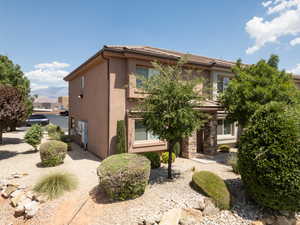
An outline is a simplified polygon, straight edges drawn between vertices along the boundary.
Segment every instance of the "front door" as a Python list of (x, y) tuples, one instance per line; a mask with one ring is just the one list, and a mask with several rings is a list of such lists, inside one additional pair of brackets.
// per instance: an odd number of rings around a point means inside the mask
[(204, 149), (204, 130), (202, 129), (200, 130), (198, 130), (197, 133), (197, 153), (203, 153)]

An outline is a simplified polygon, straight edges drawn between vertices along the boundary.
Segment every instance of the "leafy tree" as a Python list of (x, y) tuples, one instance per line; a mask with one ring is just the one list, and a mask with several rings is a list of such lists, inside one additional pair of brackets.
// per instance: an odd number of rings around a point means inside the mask
[(27, 115), (26, 105), (25, 101), (24, 96), (21, 91), (17, 88), (7, 85), (1, 85), (0, 83), (0, 144), (2, 144), (2, 134), (3, 130), (8, 128), (11, 124), (12, 121), (21, 121), (25, 119)]
[(34, 147), (34, 148), (37, 152), (37, 147), (41, 142), (43, 135), (42, 131), (42, 127), (39, 125), (34, 125), (26, 132), (25, 137), (25, 142), (29, 144)]
[(145, 94), (146, 92), (145, 98), (141, 99), (138, 105), (139, 110), (143, 119), (143, 122), (146, 128), (151, 131), (161, 139), (169, 142), (168, 150), (169, 154), (168, 163), (168, 178), (172, 178), (171, 168), (172, 166), (172, 152), (174, 145), (182, 140), (182, 138), (189, 137), (193, 131), (202, 126), (204, 122), (204, 114), (194, 108), (198, 107), (203, 99), (202, 91), (198, 88), (202, 81), (200, 78), (194, 78), (191, 75), (191, 71), (184, 70), (185, 59), (181, 59), (176, 65), (164, 65), (156, 62), (151, 63), (158, 73), (148, 79), (140, 78), (142, 81), (141, 87)]
[(292, 76), (284, 71), (280, 71), (277, 69), (279, 60), (278, 56), (272, 55), (268, 61), (262, 60), (255, 64), (250, 66), (242, 65), (240, 59), (237, 64), (233, 69), (234, 76), (224, 93), (221, 95), (220, 100), (228, 114), (227, 118), (233, 121), (237, 121), (241, 127), (247, 126), (249, 119), (259, 107), (259, 106), (264, 105), (272, 101), (276, 101), (285, 103), (291, 105), (298, 103), (299, 101), (300, 94), (293, 81)]
[[(24, 97), (27, 112), (26, 113), (28, 117), (32, 112), (33, 108), (33, 107), (32, 103), (34, 98), (30, 96), (30, 82), (24, 75), (19, 65), (14, 64), (7, 56), (0, 55), (0, 84), (9, 85), (10, 85), (19, 89)], [(11, 120), (9, 126), (14, 130), (17, 125), (19, 121), (15, 120)]]

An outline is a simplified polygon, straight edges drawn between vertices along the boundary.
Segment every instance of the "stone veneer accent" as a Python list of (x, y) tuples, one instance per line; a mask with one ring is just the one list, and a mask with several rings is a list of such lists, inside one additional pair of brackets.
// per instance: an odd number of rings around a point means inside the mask
[[(205, 124), (203, 128), (204, 132), (204, 139), (203, 148), (204, 152), (203, 153), (212, 155), (212, 154), (216, 153), (217, 147), (217, 114), (216, 112), (212, 114), (211, 115), (211, 120), (210, 120)], [(194, 131), (192, 135), (190, 137), (183, 139), (182, 144), (182, 156), (185, 158), (192, 158), (197, 152), (197, 131)]]

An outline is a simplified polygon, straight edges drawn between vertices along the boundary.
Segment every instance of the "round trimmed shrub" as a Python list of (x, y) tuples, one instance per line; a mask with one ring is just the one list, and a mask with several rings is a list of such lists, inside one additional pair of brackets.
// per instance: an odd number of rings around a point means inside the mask
[(227, 145), (220, 145), (219, 148), (220, 151), (225, 153), (229, 153), (230, 151), (230, 147)]
[(63, 163), (67, 152), (68, 146), (66, 143), (60, 141), (52, 140), (42, 144), (40, 147), (40, 154), (42, 165), (47, 167), (54, 166), (58, 165)]
[(195, 188), (209, 197), (212, 198), (218, 208), (223, 209), (230, 209), (230, 193), (224, 181), (220, 177), (213, 173), (208, 171), (201, 171), (199, 172), (195, 172), (192, 177), (192, 181)]
[(103, 160), (97, 170), (99, 181), (100, 188), (113, 200), (121, 200), (132, 199), (141, 196), (144, 192), (149, 180), (150, 172), (150, 161), (143, 155), (123, 153), (124, 154), (119, 154), (113, 155)]
[(250, 196), (258, 203), (264, 206), (277, 210), (296, 211), (300, 211), (300, 142), (300, 121), (299, 113), (292, 109), (279, 103), (272, 102), (258, 109), (251, 119), (249, 125), (240, 140), (238, 156), (238, 168), (243, 182)]
[[(165, 152), (162, 154), (161, 161), (161, 162), (167, 164), (168, 163), (169, 153), (170, 152)], [(176, 156), (174, 152), (172, 152), (172, 162), (175, 162)]]
[(151, 163), (151, 167), (152, 169), (159, 168), (160, 168), (161, 164), (160, 156), (159, 153), (155, 152), (146, 152), (141, 155), (143, 155), (149, 159)]

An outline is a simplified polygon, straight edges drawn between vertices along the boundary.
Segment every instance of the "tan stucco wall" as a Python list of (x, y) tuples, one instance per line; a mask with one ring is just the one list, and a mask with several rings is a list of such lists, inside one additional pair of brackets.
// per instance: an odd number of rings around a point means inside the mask
[(116, 137), (117, 121), (126, 119), (126, 86), (127, 80), (126, 82), (127, 61), (126, 59), (118, 58), (110, 58), (109, 61), (109, 81), (110, 85), (109, 100), (109, 154), (114, 154), (116, 147)]
[[(102, 62), (96, 65), (91, 67), (85, 71), (79, 76), (69, 82), (69, 89), (70, 117), (73, 117), (77, 120), (82, 120), (88, 122), (88, 149), (100, 157), (104, 159), (107, 155), (108, 143), (108, 88), (107, 69), (107, 65), (106, 61), (102, 61)], [(85, 76), (84, 86), (83, 90), (80, 88), (81, 76)], [(83, 98), (81, 99), (77, 97), (81, 94), (83, 94)]]

